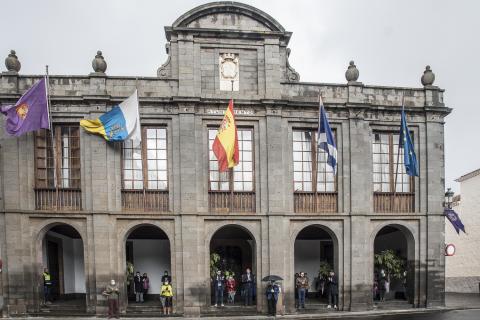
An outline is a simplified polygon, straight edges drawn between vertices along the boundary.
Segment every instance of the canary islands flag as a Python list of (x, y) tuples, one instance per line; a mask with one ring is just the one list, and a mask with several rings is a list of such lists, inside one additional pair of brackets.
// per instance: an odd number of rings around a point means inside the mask
[(134, 146), (138, 146), (141, 141), (141, 133), (137, 89), (128, 99), (115, 106), (108, 112), (102, 115), (98, 119), (90, 120), (80, 120), (80, 126), (83, 127), (87, 132), (98, 134), (104, 137), (108, 141), (117, 141), (132, 140)]
[(219, 171), (222, 172), (237, 165), (239, 162), (238, 135), (234, 115), (233, 100), (230, 100), (229, 105), (225, 113), (225, 115), (221, 125), (218, 131), (212, 147), (214, 153), (218, 161)]

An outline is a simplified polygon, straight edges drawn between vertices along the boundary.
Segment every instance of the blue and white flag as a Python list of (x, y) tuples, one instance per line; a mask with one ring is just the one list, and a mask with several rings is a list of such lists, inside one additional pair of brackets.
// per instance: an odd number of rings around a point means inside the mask
[(330, 127), (326, 112), (324, 108), (323, 103), (321, 96), (319, 98), (319, 113), (318, 136), (318, 148), (324, 150), (327, 154), (327, 163), (332, 169), (335, 175), (337, 171), (337, 149), (333, 133)]
[(399, 138), (399, 147), (403, 148), (404, 154), (404, 164), (407, 175), (412, 176), (419, 176), (418, 169), (418, 165), (413, 143), (408, 128), (406, 120), (406, 117), (403, 106), (402, 108), (401, 121), (401, 126)]
[(461, 230), (465, 233), (466, 233), (465, 228), (457, 213), (452, 209), (447, 208), (444, 210), (444, 214), (451, 223), (452, 225), (455, 229), (457, 233), (458, 235), (460, 230)]
[(139, 113), (139, 105), (138, 101), (137, 90), (135, 90), (133, 94), (124, 101), (114, 107), (109, 111), (96, 119), (90, 120), (81, 120), (80, 124), (86, 131), (103, 136), (106, 141), (117, 141), (132, 140), (134, 148), (135, 147), (141, 144), (141, 127)]

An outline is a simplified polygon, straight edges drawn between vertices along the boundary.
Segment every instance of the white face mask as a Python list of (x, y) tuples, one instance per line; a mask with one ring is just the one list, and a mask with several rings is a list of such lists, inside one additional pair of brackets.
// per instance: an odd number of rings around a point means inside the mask
[(115, 284), (115, 280), (111, 280), (111, 285), (114, 286)]

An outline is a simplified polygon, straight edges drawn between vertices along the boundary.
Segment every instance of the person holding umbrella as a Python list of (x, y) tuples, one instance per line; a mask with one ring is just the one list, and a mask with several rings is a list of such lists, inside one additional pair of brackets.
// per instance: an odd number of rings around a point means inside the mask
[[(284, 280), (280, 277), (275, 275), (270, 275), (263, 278), (262, 281), (269, 282), (265, 291), (267, 300), (268, 310), (268, 315), (276, 316), (277, 310), (277, 304), (280, 299), (280, 304), (283, 304), (281, 297), (281, 289), (280, 285), (275, 282)], [(282, 308), (279, 309), (282, 310)]]
[(266, 289), (266, 296), (268, 304), (268, 315), (272, 316), (276, 316), (276, 307), (278, 300), (280, 289), (278, 285), (273, 281), (270, 281)]

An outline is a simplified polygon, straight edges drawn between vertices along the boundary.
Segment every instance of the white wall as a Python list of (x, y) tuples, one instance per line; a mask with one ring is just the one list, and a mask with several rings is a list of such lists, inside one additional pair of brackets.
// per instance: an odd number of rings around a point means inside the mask
[(478, 293), (478, 281), (480, 281), (480, 252), (479, 248), (480, 244), (480, 175), (478, 175), (460, 182), (460, 193), (461, 197), (460, 204), (453, 208), (457, 213), (465, 226), (466, 234), (461, 231), (459, 236), (449, 221), (445, 217), (445, 244), (455, 244), (456, 250), (455, 256), (445, 256), (446, 264), (446, 290), (454, 292), (474, 292)]
[(149, 293), (154, 294), (160, 294), (161, 282), (161, 278), (163, 275), (165, 270), (168, 270), (171, 276), (170, 259), (170, 255), (169, 240), (132, 239), (134, 240), (127, 240), (133, 242), (133, 256), (135, 272), (139, 271), (142, 275), (146, 272), (150, 280), (150, 288)]
[[(63, 260), (64, 282), (64, 294), (75, 293), (86, 293), (85, 282), (83, 243), (81, 239), (73, 239), (51, 231), (46, 234), (61, 240), (63, 249)], [(48, 266), (47, 260), (46, 239), (44, 238), (42, 245), (42, 257), (44, 268)]]
[(310, 292), (315, 292), (314, 283), (314, 278), (318, 276), (319, 266), (321, 259), (321, 240), (296, 240), (294, 250), (295, 248), (294, 261), (294, 273), (306, 272), (310, 282)]

